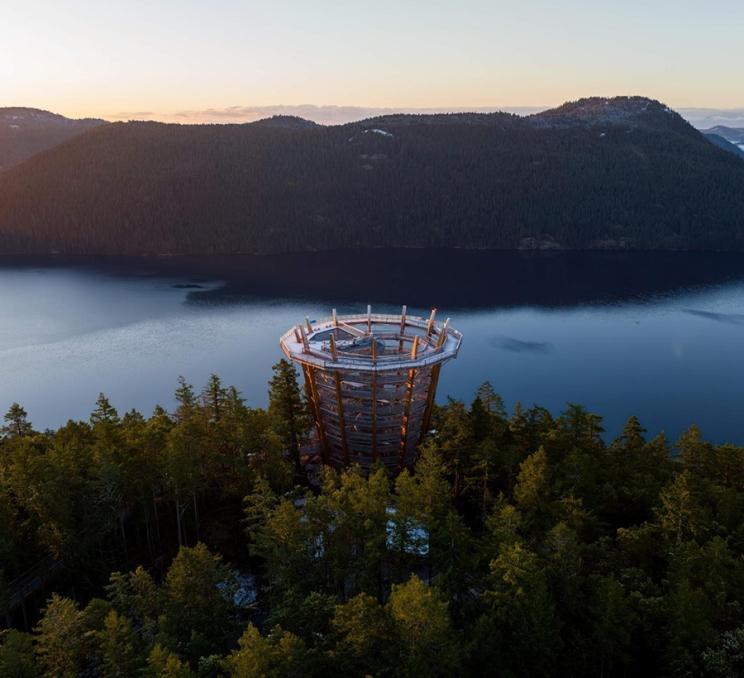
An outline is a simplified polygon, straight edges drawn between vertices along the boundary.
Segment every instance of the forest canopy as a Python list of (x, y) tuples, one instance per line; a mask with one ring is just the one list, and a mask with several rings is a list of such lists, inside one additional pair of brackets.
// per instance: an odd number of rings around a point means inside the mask
[[(744, 658), (744, 448), (707, 443), (694, 425), (673, 444), (662, 435), (650, 437), (633, 416), (616, 440), (604, 440), (601, 417), (573, 404), (557, 416), (537, 406), (508, 413), (489, 383), (479, 388), (471, 404), (451, 400), (439, 408), (415, 469), (392, 478), (380, 467), (368, 473), (296, 466), (296, 423), (306, 407), (286, 364), (276, 366), (267, 410), (246, 407), (238, 392), (214, 376), (199, 394), (181, 379), (175, 412), (119, 413), (102, 394), (88, 421), (71, 421), (57, 430), (35, 431), (21, 405), (13, 405), (5, 416), (0, 443), (0, 596), (9, 628), (0, 632), (0, 676), (489, 676), (741, 675)], [(29, 590), (29, 571), (44, 585)], [(23, 584), (30, 594), (19, 604)]]
[(118, 123), (97, 127), (0, 175), (0, 254), (51, 253), (100, 255), (278, 253), (373, 247), (418, 247), (516, 249), (597, 249), (744, 250), (744, 160), (720, 149), (663, 104), (639, 96), (608, 99), (586, 99), (526, 118), (507, 114), (395, 115), (328, 128), (294, 118), (277, 118), (244, 125), (170, 125), (147, 122)]

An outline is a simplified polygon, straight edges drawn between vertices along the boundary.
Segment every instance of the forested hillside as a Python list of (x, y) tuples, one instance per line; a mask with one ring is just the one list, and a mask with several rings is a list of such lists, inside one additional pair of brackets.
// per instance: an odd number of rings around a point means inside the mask
[[(175, 413), (157, 409), (148, 419), (133, 410), (120, 416), (102, 395), (88, 422), (70, 422), (56, 431), (36, 432), (19, 404), (7, 412), (0, 440), (0, 599), (15, 630), (0, 632), (1, 676), (375, 676), (740, 676), (744, 643), (744, 448), (706, 443), (694, 426), (673, 445), (661, 435), (649, 437), (633, 416), (615, 441), (602, 440), (602, 418), (573, 404), (558, 416), (538, 407), (506, 414), (500, 399), (486, 383), (469, 405), (453, 401), (438, 410), (415, 471), (390, 479), (381, 467), (365, 477), (355, 471), (318, 473), (314, 490), (293, 467), (292, 433), (307, 424), (300, 391), (286, 362), (278, 365), (271, 383), (268, 410), (246, 408), (237, 392), (213, 377), (199, 396), (181, 380)], [(31, 590), (23, 606), (17, 597)]]
[(744, 159), (744, 149), (742, 148), (743, 144), (736, 144), (728, 140), (724, 137), (718, 134), (706, 132), (705, 137), (712, 143), (722, 149), (739, 157)]
[(731, 143), (739, 146), (740, 147), (744, 147), (744, 129), (740, 128), (735, 128), (719, 125), (706, 130), (703, 130), (704, 134), (718, 135)]
[(7, 170), (38, 153), (58, 145), (96, 126), (104, 124), (104, 120), (92, 119), (72, 119), (46, 111), (30, 108), (0, 108), (0, 172)]
[(135, 122), (106, 125), (35, 157), (0, 177), (0, 253), (51, 252), (100, 254), (280, 252), (362, 247), (583, 248), (744, 249), (744, 161), (717, 148), (663, 104), (636, 97), (584, 100), (524, 118), (507, 114), (394, 115), (336, 127), (321, 127), (296, 118), (277, 118), (252, 124), (188, 126)]

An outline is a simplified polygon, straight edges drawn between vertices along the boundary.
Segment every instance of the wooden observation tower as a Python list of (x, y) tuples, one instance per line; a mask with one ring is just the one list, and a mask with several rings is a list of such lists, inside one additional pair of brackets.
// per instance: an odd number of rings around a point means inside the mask
[(378, 459), (394, 472), (410, 466), (415, 462), (416, 447), (429, 427), (440, 371), (444, 362), (458, 355), (462, 334), (450, 326), (449, 319), (438, 324), (434, 309), (428, 318), (409, 316), (404, 305), (400, 315), (373, 314), (368, 306), (366, 314), (338, 316), (334, 308), (331, 318), (312, 322), (308, 319), (288, 331), (280, 339), (281, 348), (288, 358), (302, 367), (324, 463), (340, 469), (356, 463), (366, 470)]

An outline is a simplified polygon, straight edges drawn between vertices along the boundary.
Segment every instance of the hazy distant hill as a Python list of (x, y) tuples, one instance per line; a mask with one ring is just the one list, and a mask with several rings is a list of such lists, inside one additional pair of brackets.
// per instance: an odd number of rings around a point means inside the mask
[(719, 125), (702, 131), (706, 134), (714, 134), (724, 138), (731, 143), (741, 146), (744, 146), (744, 128), (735, 128)]
[(0, 108), (0, 171), (6, 170), (39, 152), (49, 149), (93, 127), (104, 124), (103, 120), (87, 119), (76, 120), (38, 109), (17, 108)]
[[(703, 131), (704, 134), (714, 143), (719, 146), (744, 158), (744, 128), (735, 128), (719, 125)], [(722, 140), (730, 145), (730, 147), (726, 146), (718, 140)]]
[(31, 159), (0, 177), (0, 252), (143, 253), (275, 252), (374, 246), (424, 246), (492, 248), (587, 248), (744, 249), (744, 162), (718, 148), (666, 106), (642, 97), (584, 99), (527, 118), (508, 114), (395, 115), (328, 128), (287, 116), (245, 125), (184, 126), (137, 122), (105, 125)]
[(740, 144), (733, 143), (722, 136), (715, 133), (705, 132), (704, 134), (707, 139), (720, 148), (735, 155), (744, 159), (744, 143)]

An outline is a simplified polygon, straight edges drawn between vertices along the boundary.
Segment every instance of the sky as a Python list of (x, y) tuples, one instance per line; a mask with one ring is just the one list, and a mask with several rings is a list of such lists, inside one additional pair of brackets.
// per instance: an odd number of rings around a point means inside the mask
[(743, 109), (744, 99), (744, 1), (634, 0), (463, 0), (457, 1), (255, 0), (64, 0), (0, 0), (0, 106), (33, 106), (75, 117), (178, 119), (198, 121), (235, 118), (255, 108), (312, 104), (383, 109), (487, 109), (550, 106), (589, 95), (639, 94), (656, 98), (675, 108)]

